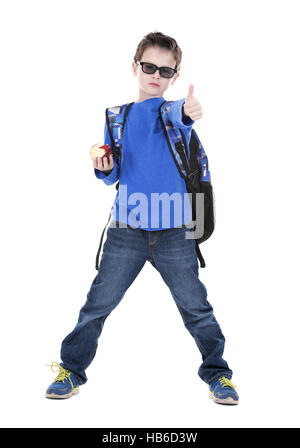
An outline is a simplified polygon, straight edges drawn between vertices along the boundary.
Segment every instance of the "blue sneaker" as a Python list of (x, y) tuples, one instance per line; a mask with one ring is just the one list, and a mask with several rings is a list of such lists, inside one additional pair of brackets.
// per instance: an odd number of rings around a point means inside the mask
[(236, 388), (229, 379), (223, 376), (214, 382), (209, 386), (209, 394), (210, 398), (214, 400), (217, 403), (233, 405), (239, 404), (239, 397), (235, 389)]
[(64, 369), (60, 364), (54, 362), (50, 365), (52, 372), (57, 372), (58, 370), (53, 370), (53, 367), (59, 368), (59, 373), (54, 381), (48, 388), (45, 395), (48, 398), (56, 398), (60, 399), (67, 398), (71, 397), (71, 396), (79, 393), (79, 384), (75, 377), (73, 373), (68, 370)]

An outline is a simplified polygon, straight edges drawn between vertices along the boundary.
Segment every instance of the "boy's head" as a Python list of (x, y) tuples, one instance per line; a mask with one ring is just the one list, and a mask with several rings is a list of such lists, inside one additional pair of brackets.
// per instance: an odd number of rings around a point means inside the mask
[[(154, 32), (146, 35), (139, 44), (137, 48), (132, 66), (134, 76), (138, 76), (139, 84), (139, 97), (138, 101), (142, 101), (148, 98), (155, 97), (161, 97), (168, 88), (170, 84), (174, 84), (179, 75), (180, 65), (182, 57), (182, 52), (174, 39), (159, 32)], [(151, 63), (159, 67), (166, 67), (169, 69), (163, 70), (161, 74), (157, 69), (153, 74), (151, 68)], [(169, 68), (177, 70), (177, 71), (174, 75)], [(174, 76), (168, 78), (163, 76), (169, 74)], [(149, 84), (154, 83), (158, 85), (157, 87)], [(149, 64), (140, 65), (140, 62)]]

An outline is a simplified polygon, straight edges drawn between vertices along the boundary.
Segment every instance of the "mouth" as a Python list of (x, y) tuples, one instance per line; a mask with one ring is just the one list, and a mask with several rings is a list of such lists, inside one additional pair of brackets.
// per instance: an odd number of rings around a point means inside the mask
[(155, 87), (159, 87), (159, 85), (155, 83), (150, 83), (148, 84)]

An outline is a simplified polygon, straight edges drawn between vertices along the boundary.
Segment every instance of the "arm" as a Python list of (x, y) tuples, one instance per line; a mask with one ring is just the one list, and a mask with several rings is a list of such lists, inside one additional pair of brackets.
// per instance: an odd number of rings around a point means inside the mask
[(194, 123), (194, 122), (189, 116), (185, 115), (183, 110), (183, 106), (185, 102), (185, 98), (183, 98), (183, 99), (175, 101), (170, 105), (170, 109), (168, 113), (169, 117), (172, 122), (176, 127), (185, 128), (189, 128), (191, 129)]
[[(107, 185), (111, 185), (115, 183), (119, 178), (119, 170), (120, 172), (119, 166), (116, 161), (114, 156), (113, 154), (114, 165), (113, 169), (108, 171), (103, 171), (99, 170), (96, 168), (94, 168), (94, 172), (97, 178), (103, 180), (103, 182)], [(111, 145), (111, 142), (110, 137), (108, 131), (106, 122), (105, 121), (104, 136), (104, 144), (107, 144)]]

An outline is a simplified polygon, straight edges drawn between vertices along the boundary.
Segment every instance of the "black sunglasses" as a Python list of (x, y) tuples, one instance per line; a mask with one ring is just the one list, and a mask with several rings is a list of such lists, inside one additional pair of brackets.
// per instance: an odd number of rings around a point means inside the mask
[(154, 74), (158, 69), (160, 74), (163, 78), (172, 78), (177, 72), (177, 70), (170, 67), (158, 67), (154, 64), (145, 62), (142, 62), (138, 61), (137, 64), (141, 65), (142, 69), (143, 72), (147, 74)]

